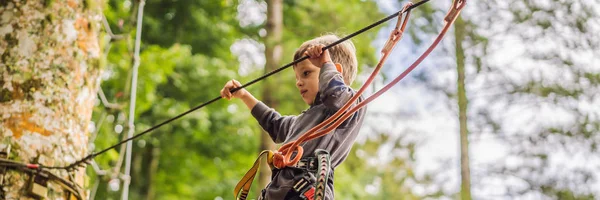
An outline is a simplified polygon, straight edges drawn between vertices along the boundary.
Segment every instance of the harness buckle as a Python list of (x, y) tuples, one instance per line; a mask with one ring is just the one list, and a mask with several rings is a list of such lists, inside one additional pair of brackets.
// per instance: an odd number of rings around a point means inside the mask
[(294, 167), (308, 170), (309, 171), (313, 172), (317, 170), (317, 162), (315, 157), (307, 157), (300, 159), (300, 160)]
[(315, 195), (315, 188), (313, 184), (315, 181), (313, 176), (309, 172), (308, 176), (310, 177), (303, 177), (295, 183), (293, 187), (291, 188), (297, 193), (298, 193), (301, 198), (307, 200), (313, 200)]
[(31, 173), (30, 176), (29, 180), (27, 184), (27, 192), (29, 196), (36, 198), (47, 198), (48, 190), (48, 184), (49, 180), (48, 175), (46, 172), (40, 171), (39, 172)]

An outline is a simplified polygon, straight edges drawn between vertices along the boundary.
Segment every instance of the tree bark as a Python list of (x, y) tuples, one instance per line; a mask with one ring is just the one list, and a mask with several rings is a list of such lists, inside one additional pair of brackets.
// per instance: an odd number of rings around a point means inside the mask
[(462, 43), (465, 37), (465, 23), (459, 15), (455, 23), (455, 45), (457, 68), (457, 90), (458, 96), (459, 118), (460, 135), (461, 159), (461, 200), (471, 200), (470, 183), (470, 176), (469, 157), (468, 144), (469, 146), (468, 138), (467, 115), (468, 100), (467, 99), (465, 85), (465, 64), (464, 51)]
[[(265, 48), (266, 64), (265, 71), (268, 72), (275, 70), (279, 67), (281, 60), (282, 53), (281, 38), (282, 38), (283, 14), (282, 0), (267, 0), (267, 22), (266, 26), (267, 34), (265, 40)], [(272, 92), (277, 86), (277, 81), (276, 77), (272, 77), (265, 80), (263, 94), (263, 102), (273, 108), (276, 109), (279, 103)], [(268, 165), (261, 165), (259, 180), (259, 187), (264, 188), (270, 181), (270, 170)], [(261, 138), (261, 142), (260, 149), (275, 149), (275, 145), (270, 137), (263, 131)]]
[[(98, 33), (100, 8), (98, 0), (78, 1), (73, 0), (61, 1), (31, 1), (9, 0), (0, 2), (0, 91), (0, 151), (6, 152), (10, 148), (8, 159), (26, 163), (38, 163), (49, 166), (65, 166), (87, 155), (88, 130), (99, 84), (100, 64), (100, 48), (98, 44)], [(29, 175), (15, 171), (9, 171), (4, 177), (3, 188), (6, 192), (5, 199), (26, 199), (25, 187)], [(47, 199), (61, 199), (63, 189), (49, 182)], [(74, 172), (75, 183), (83, 187), (85, 169)], [(64, 171), (56, 170), (52, 172), (68, 180), (69, 175)]]

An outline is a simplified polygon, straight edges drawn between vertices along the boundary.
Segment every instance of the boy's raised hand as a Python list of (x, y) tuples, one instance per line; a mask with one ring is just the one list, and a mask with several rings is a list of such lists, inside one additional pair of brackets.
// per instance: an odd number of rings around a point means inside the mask
[(326, 63), (328, 62), (332, 62), (328, 50), (323, 51), (322, 49), (326, 46), (322, 44), (317, 44), (319, 45), (313, 45), (307, 48), (307, 49), (304, 54), (309, 56), (309, 59), (312, 64), (317, 67), (320, 68)]
[(235, 88), (238, 88), (242, 86), (241, 83), (236, 80), (232, 79), (232, 80), (227, 82), (224, 86), (222, 90), (220, 91), (221, 97), (226, 99), (230, 100), (233, 98), (242, 98), (248, 94), (247, 90), (243, 89), (241, 89), (233, 93), (232, 93), (229, 91)]

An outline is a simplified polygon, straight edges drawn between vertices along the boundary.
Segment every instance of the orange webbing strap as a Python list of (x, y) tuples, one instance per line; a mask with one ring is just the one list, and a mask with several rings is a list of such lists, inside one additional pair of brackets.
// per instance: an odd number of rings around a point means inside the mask
[(259, 155), (252, 168), (245, 174), (243, 178), (239, 181), (234, 190), (234, 196), (239, 200), (244, 200), (246, 199), (250, 189), (253, 181), (260, 167), (260, 161), (263, 155), (266, 155), (266, 160), (270, 167), (273, 167), (272, 162), (273, 164), (273, 155), (274, 155), (273, 151), (267, 150), (263, 150)]

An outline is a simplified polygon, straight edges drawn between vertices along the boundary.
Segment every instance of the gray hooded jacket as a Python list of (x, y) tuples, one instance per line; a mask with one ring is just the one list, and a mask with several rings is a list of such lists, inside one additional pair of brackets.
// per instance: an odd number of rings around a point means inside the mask
[[(315, 100), (308, 110), (303, 111), (300, 115), (294, 116), (282, 116), (277, 112), (261, 102), (254, 106), (251, 112), (265, 131), (268, 133), (275, 143), (287, 143), (295, 140), (307, 131), (331, 116), (345, 104), (357, 92), (345, 85), (342, 76), (336, 69), (334, 64), (330, 63), (326, 63), (322, 67), (319, 74), (319, 91)], [(341, 163), (346, 159), (358, 134), (359, 130), (362, 125), (364, 116), (367, 108), (363, 107), (340, 125), (334, 132), (313, 140), (307, 142), (302, 145), (304, 152), (303, 158), (313, 156), (313, 152), (317, 149), (323, 149), (328, 151), (330, 156), (332, 171)], [(279, 170), (277, 169), (273, 170), (272, 180), (263, 191), (264, 199), (273, 200), (284, 199), (294, 183), (304, 176), (305, 171), (287, 167)], [(326, 199), (333, 199), (333, 178), (329, 178), (328, 185), (326, 191)], [(363, 101), (362, 95), (355, 103)]]

